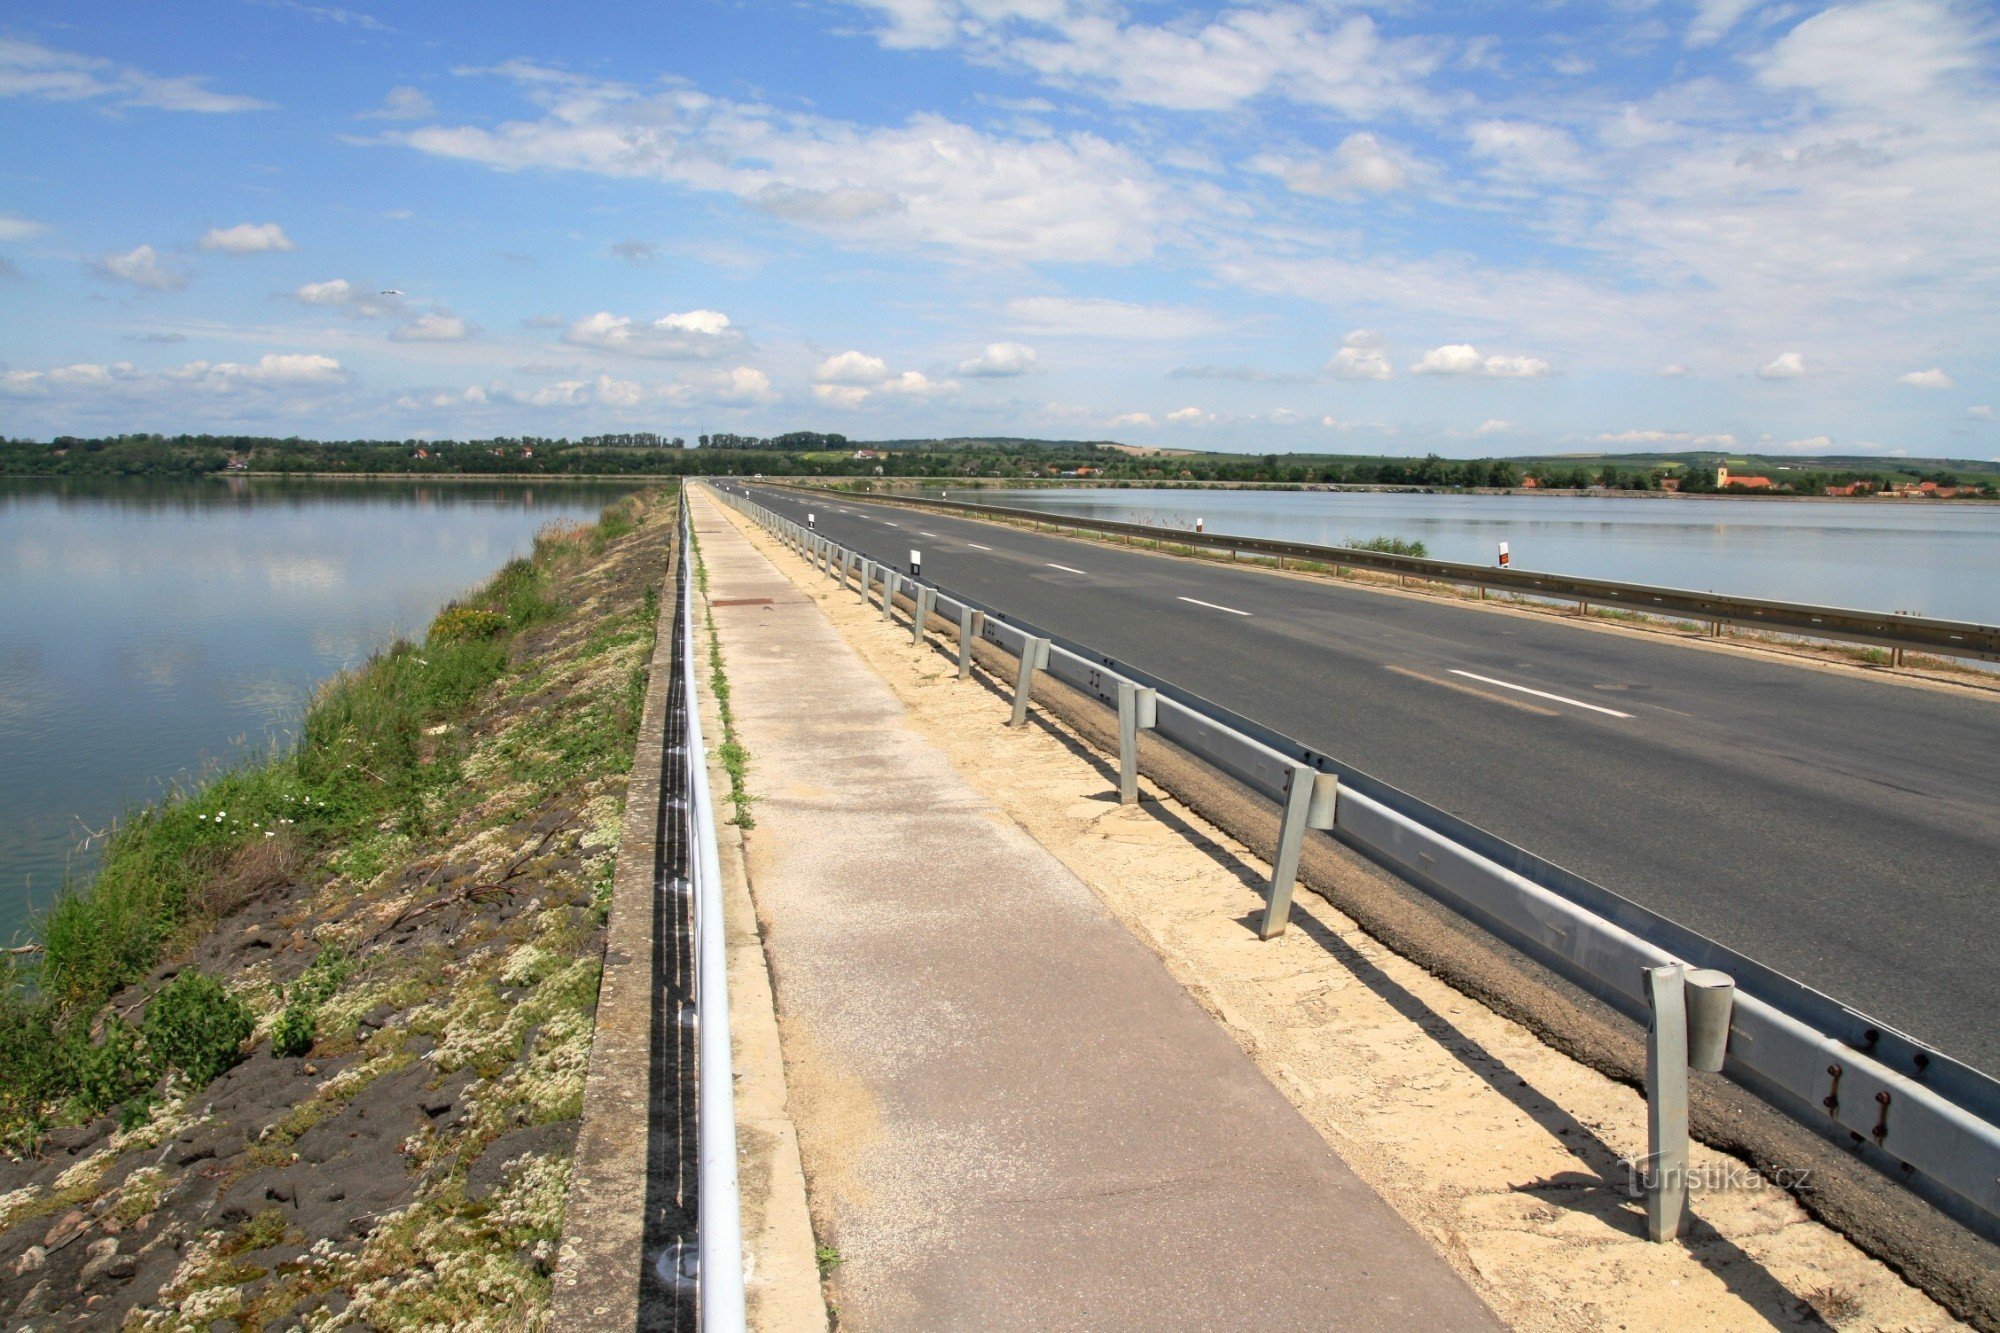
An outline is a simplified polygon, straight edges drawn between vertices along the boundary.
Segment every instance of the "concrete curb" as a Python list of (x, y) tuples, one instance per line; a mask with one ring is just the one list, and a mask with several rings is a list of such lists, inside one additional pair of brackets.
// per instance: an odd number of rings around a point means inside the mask
[(673, 578), (671, 556), (658, 603), (661, 608), (622, 825), (582, 1118), (556, 1265), (549, 1328), (569, 1333), (638, 1326), (650, 1111), (654, 952), (654, 898), (660, 824), (666, 712), (671, 673)]

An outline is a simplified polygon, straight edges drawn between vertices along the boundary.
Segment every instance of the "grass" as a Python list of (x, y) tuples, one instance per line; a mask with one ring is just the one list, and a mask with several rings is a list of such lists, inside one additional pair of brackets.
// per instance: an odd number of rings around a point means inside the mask
[[(565, 613), (553, 590), (553, 568), (565, 557), (596, 550), (637, 527), (633, 500), (608, 507), (597, 524), (550, 528), (537, 537), (532, 556), (510, 562), (477, 592), (441, 612), (420, 642), (398, 641), (315, 692), (293, 749), (221, 773), (205, 785), (135, 812), (114, 831), (94, 883), (65, 893), (40, 922), (40, 953), (0, 958), (0, 1144), (25, 1148), (49, 1126), (89, 1117), (116, 1103), (146, 1104), (163, 1066), (172, 1064), (198, 1086), (219, 1071), (221, 1046), (234, 1047), (249, 1032), (229, 1005), (191, 980), (172, 1024), (156, 1017), (164, 991), (136, 1030), (105, 1010), (109, 1001), (261, 893), (291, 883), (307, 859), (363, 881), (412, 841), (442, 830), (467, 798), (461, 763), (470, 743), (457, 725), (512, 671), (526, 631)], [(643, 667), (613, 702), (539, 721), (546, 781), (628, 751), (644, 690)], [(345, 963), (324, 953), (292, 990), (286, 1045), (310, 1049), (314, 1008), (340, 984)], [(644, 615), (628, 616), (621, 637), (651, 636), (655, 601)]]
[(737, 737), (728, 681), (711, 610), (707, 604), (708, 580), (698, 541), (690, 534), (691, 549), (695, 560), (694, 573), (704, 600), (704, 619), (709, 644), (710, 690), (716, 702), (724, 734), (716, 753), (730, 779), (730, 798), (734, 808), (732, 823), (746, 831), (756, 826), (749, 807), (754, 799), (747, 789), (747, 775), (750, 764), (749, 753)]

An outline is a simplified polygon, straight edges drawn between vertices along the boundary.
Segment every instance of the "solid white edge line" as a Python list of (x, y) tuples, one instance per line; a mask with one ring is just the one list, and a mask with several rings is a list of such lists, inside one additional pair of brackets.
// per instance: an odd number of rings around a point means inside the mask
[(1185, 596), (1181, 596), (1177, 599), (1210, 609), (1245, 617), (1249, 617), (1252, 613)]
[(1074, 574), (1087, 576), (1084, 571), (1071, 567), (1053, 562), (1045, 562), (1048, 567), (1060, 570)]
[(1632, 714), (1482, 675), (1458, 669), (1450, 669), (1451, 673), (1492, 685), (1513, 690), (1533, 696), (1581, 708), (1619, 718), (1630, 719)]

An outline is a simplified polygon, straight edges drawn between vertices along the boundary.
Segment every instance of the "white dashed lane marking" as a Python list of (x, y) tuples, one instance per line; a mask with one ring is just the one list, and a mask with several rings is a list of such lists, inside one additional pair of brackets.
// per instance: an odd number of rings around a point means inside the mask
[(1632, 718), (1632, 714), (1494, 678), (1458, 669), (1450, 669), (1452, 674), (1540, 698), (1623, 719)]

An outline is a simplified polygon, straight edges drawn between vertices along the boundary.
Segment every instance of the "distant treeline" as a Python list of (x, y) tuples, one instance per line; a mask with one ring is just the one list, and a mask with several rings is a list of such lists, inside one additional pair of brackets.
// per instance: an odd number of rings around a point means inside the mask
[[(1285, 485), (1373, 485), (1442, 488), (1517, 488), (1717, 491), (1718, 462), (1694, 456), (1592, 461), (1205, 454), (1143, 454), (1096, 442), (970, 439), (869, 444), (831, 433), (797, 431), (766, 438), (724, 433), (699, 435), (693, 448), (683, 438), (647, 433), (595, 435), (576, 440), (514, 435), (464, 441), (329, 441), (251, 436), (131, 434), (105, 438), (59, 437), (49, 442), (0, 440), (0, 475), (136, 476), (177, 477), (235, 472), (348, 474), (642, 476), (744, 474), (1040, 481), (1070, 478), (1113, 483), (1231, 482)], [(1932, 483), (1947, 494), (1995, 495), (1992, 475), (1961, 478), (1948, 470), (1859, 459), (1855, 468), (1781, 466), (1760, 477), (1732, 467), (1725, 489), (1799, 494), (1860, 493)]]

